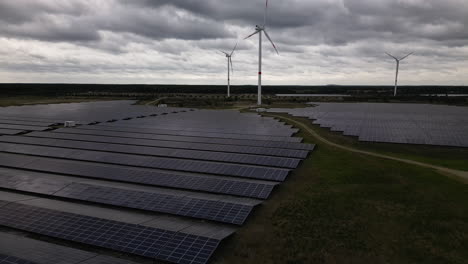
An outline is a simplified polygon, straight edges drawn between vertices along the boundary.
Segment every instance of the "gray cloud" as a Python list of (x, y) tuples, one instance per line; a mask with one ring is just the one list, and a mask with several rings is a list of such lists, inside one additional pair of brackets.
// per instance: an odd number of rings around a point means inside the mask
[[(80, 0), (17, 0), (0, 2), (0, 59), (7, 62), (0, 66), (0, 80), (9, 80), (8, 76), (17, 76), (23, 73), (35, 76), (49, 72), (54, 74), (52, 81), (71, 73), (92, 78), (113, 82), (119, 72), (131, 83), (139, 79), (152, 82), (195, 83), (224, 83), (224, 58), (216, 54), (216, 50), (230, 50), (237, 40), (241, 42), (235, 60), (237, 77), (241, 83), (251, 83), (255, 78), (257, 45), (256, 37), (246, 41), (241, 39), (253, 31), (255, 24), (263, 23), (264, 0), (258, 0)], [(393, 66), (391, 61), (387, 61), (383, 51), (402, 54), (412, 51), (417, 52), (408, 63), (408, 83), (447, 82), (460, 84), (468, 82), (468, 2), (464, 0), (294, 0), (285, 1), (270, 0), (268, 31), (278, 45), (282, 56), (276, 56), (268, 43), (265, 43), (265, 71), (271, 73), (269, 80), (274, 83), (320, 84), (324, 82), (343, 83), (377, 83), (388, 82), (375, 72), (390, 71)], [(444, 75), (437, 71), (437, 67), (443, 68)]]

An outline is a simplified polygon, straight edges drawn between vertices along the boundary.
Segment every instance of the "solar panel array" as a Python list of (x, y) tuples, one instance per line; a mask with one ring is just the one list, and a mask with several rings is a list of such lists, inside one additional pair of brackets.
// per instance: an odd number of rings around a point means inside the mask
[[(315, 145), (301, 143), (302, 138), (292, 137), (298, 130), (274, 119), (233, 111), (194, 110), (177, 108), (159, 108), (128, 105), (132, 102), (103, 102), (97, 103), (58, 105), (44, 108), (42, 113), (35, 107), (26, 107), (21, 111), (8, 109), (4, 118), (13, 125), (38, 124), (45, 121), (74, 120), (84, 124), (74, 128), (63, 128), (30, 132), (20, 135), (0, 135), (0, 225), (30, 233), (35, 233), (55, 238), (175, 263), (206, 263), (221, 241), (233, 232), (233, 227), (244, 224), (255, 207), (270, 196), (272, 192), (308, 155)], [(55, 202), (68, 203), (62, 206), (54, 206)], [(13, 198), (20, 195), (30, 195), (25, 198)]]
[(233, 178), (213, 177), (201, 175), (182, 174), (174, 172), (157, 171), (147, 169), (105, 164), (101, 164), (90, 162), (85, 162), (19, 155), (15, 155), (0, 153), (0, 166), (35, 171), (44, 172), (89, 178), (107, 180), (145, 185), (158, 186), (214, 193), (263, 199), (267, 199), (276, 185), (276, 182), (254, 181)]
[(206, 263), (220, 242), (219, 240), (184, 233), (165, 230), (86, 216), (15, 203), (10, 203), (0, 208), (0, 225), (48, 236), (87, 244), (111, 249), (157, 259), (179, 263)]
[(332, 130), (341, 132), (345, 135), (358, 137), (360, 141), (377, 142), (432, 145), (462, 147), (468, 147), (468, 107), (421, 104), (394, 104), (372, 103), (317, 103), (316, 107), (297, 109), (270, 109), (269, 112), (279, 112), (288, 113), (294, 116), (306, 117), (313, 120), (313, 123)]
[(301, 160), (281, 157), (269, 157), (254, 155), (231, 153), (208, 151), (189, 150), (166, 148), (151, 147), (130, 145), (114, 144), (92, 142), (74, 141), (58, 139), (53, 139), (11, 136), (5, 136), (0, 138), (0, 141), (7, 142), (25, 144), (31, 144), (45, 146), (63, 147), (73, 149), (94, 150), (121, 153), (136, 154), (152, 156), (169, 157), (198, 160), (217, 161), (231, 163), (242, 163), (256, 165), (262, 165), (275, 167), (292, 168), (296, 168)]
[(0, 184), (0, 188), (22, 191), (59, 197), (79, 200), (144, 210), (149, 211), (166, 213), (227, 223), (239, 225), (243, 224), (248, 215), (253, 210), (253, 205), (242, 204), (219, 200), (213, 200), (191, 197), (187, 197), (188, 193), (176, 194), (169, 194), (154, 192), (147, 192), (139, 190), (132, 190), (117, 188), (60, 180), (45, 180), (27, 176), (3, 176)]

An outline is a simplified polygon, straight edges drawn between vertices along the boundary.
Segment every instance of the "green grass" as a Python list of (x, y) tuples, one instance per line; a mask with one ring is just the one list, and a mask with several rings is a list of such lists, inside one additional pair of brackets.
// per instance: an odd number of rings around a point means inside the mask
[[(272, 197), (259, 208), (245, 227), (239, 229), (238, 233), (226, 243), (213, 262), (255, 264), (262, 263), (464, 263), (468, 257), (468, 188), (463, 184), (439, 174), (433, 170), (340, 150), (321, 143), (306, 161), (276, 190)], [(308, 142), (315, 142), (309, 135), (299, 133)]]

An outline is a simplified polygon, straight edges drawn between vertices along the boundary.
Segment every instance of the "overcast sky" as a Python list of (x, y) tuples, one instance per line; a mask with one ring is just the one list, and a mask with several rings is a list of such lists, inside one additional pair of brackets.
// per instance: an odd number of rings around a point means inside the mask
[[(258, 59), (258, 36), (243, 41), (245, 36), (253, 32), (256, 24), (263, 24), (264, 0), (12, 0), (2, 0), (0, 4), (0, 82), (126, 83), (205, 84), (225, 84), (227, 71), (226, 58), (217, 50), (230, 51), (238, 40), (238, 51), (233, 55), (234, 69), (233, 84), (256, 84)], [(468, 85), (468, 0), (270, 0), (267, 30), (279, 49), (280, 55), (276, 54), (270, 44), (264, 41), (263, 71), (265, 84), (287, 84), (310, 85), (333, 84), (366, 84), (389, 85), (393, 83), (395, 62), (383, 53), (387, 51), (400, 57), (414, 50), (415, 54), (401, 63), (400, 83), (413, 85), (426, 84)]]

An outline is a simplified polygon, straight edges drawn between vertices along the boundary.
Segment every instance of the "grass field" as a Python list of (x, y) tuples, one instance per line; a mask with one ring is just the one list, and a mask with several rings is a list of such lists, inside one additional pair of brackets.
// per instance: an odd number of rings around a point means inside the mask
[[(215, 263), (374, 263), (464, 263), (468, 257), (468, 189), (465, 185), (432, 170), (402, 163), (349, 152), (325, 145), (320, 143), (317, 148), (275, 193), (272, 197), (261, 206), (245, 227), (241, 228), (236, 235), (227, 242), (215, 258)], [(299, 133), (308, 143), (315, 143), (314, 138), (307, 134)], [(310, 128), (316, 129), (309, 121)]]

